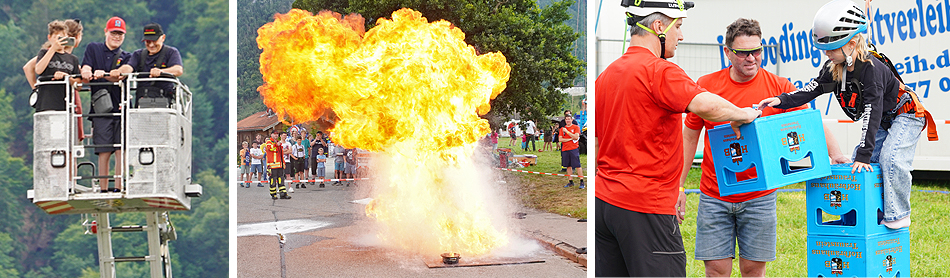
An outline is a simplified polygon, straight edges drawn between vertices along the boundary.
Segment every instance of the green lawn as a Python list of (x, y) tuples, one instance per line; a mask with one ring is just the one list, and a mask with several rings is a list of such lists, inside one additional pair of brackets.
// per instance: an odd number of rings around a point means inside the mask
[[(504, 174), (509, 181), (516, 181), (514, 185), (523, 205), (544, 211), (581, 219), (587, 219), (587, 190), (580, 190), (577, 186), (577, 178), (575, 178), (575, 186), (570, 188), (563, 187), (567, 182), (567, 177), (534, 174), (505, 171)], [(532, 151), (525, 152), (520, 149), (520, 139), (516, 144), (508, 147), (508, 137), (501, 137), (498, 144), (499, 148), (511, 148), (514, 154), (532, 154), (538, 156), (536, 165), (517, 169), (548, 173), (560, 173), (560, 151), (546, 151), (542, 152)], [(582, 154), (580, 158), (583, 167), (580, 171), (586, 171), (586, 155)], [(539, 150), (543, 145), (543, 141), (538, 141), (536, 146)], [(583, 181), (588, 182), (586, 175)], [(588, 190), (593, 190), (592, 185)]]
[[(950, 276), (950, 256), (947, 252), (950, 248), (950, 224), (950, 194), (919, 192), (915, 190), (950, 190), (950, 182), (915, 182), (911, 199), (913, 212), (911, 231), (911, 276), (918, 277)], [(805, 192), (780, 192), (777, 201), (778, 225), (777, 260), (768, 264), (767, 276), (778, 277), (798, 277), (807, 276), (806, 249), (806, 237)], [(696, 206), (699, 198), (698, 194), (687, 194), (688, 201), (686, 221), (682, 224), (682, 233), (688, 259), (687, 275), (694, 277), (704, 276), (703, 262), (694, 260), (696, 221)], [(692, 168), (687, 179), (687, 189), (698, 189), (701, 170)], [(738, 260), (734, 260), (732, 277), (739, 277)], [(804, 189), (804, 182), (782, 188), (793, 189)]]
[[(911, 228), (911, 276), (918, 277), (950, 276), (950, 239), (950, 195), (938, 193), (919, 192), (915, 190), (931, 190), (950, 191), (950, 181), (934, 182), (915, 182), (912, 195), (913, 221)], [(807, 277), (806, 248), (807, 235), (804, 192), (783, 192), (777, 196), (778, 225), (777, 260), (768, 264), (767, 276), (776, 277)], [(586, 191), (575, 188), (563, 188), (567, 178), (563, 177), (511, 172), (504, 173), (518, 190), (518, 195), (524, 205), (545, 211), (578, 218), (587, 218)], [(688, 257), (687, 274), (692, 277), (704, 277), (703, 262), (694, 260), (696, 213), (698, 194), (687, 194), (687, 217), (682, 226), (682, 234)], [(537, 165), (520, 169), (550, 173), (560, 173), (560, 152), (527, 152), (539, 156)], [(688, 176), (686, 188), (698, 190), (701, 171), (693, 168)], [(508, 148), (508, 138), (499, 138), (499, 148)], [(732, 276), (739, 277), (738, 261), (734, 261)], [(782, 188), (791, 189), (804, 189), (804, 182)], [(520, 149), (520, 140), (517, 146), (511, 147), (515, 154), (525, 154)], [(581, 163), (586, 167), (586, 155), (581, 155)], [(538, 147), (544, 144), (539, 141)]]

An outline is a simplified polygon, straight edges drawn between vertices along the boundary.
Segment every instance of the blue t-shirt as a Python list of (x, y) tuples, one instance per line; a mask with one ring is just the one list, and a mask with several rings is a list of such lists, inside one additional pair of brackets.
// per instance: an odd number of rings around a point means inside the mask
[(310, 139), (303, 139), (302, 142), (302, 144), (304, 148), (304, 154), (306, 159), (309, 159), (310, 155), (310, 147), (311, 149), (310, 143)]
[[(324, 160), (328, 158), (324, 155), (322, 154), (318, 154), (320, 155), (317, 155), (316, 159), (319, 160), (323, 159)], [(318, 162), (317, 164), (317, 168), (325, 168), (325, 162)]]

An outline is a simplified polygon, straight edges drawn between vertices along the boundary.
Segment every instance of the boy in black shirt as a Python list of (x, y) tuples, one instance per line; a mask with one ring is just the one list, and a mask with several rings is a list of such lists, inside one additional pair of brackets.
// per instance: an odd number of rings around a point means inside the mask
[[(67, 27), (63, 21), (56, 20), (48, 24), (49, 33), (48, 38), (50, 45), (49, 49), (40, 50), (37, 56), (37, 61), (35, 69), (35, 73), (42, 77), (52, 76), (54, 80), (61, 80), (73, 74), (79, 74), (79, 59), (75, 56), (66, 52), (65, 48), (70, 43), (66, 33)], [(66, 85), (45, 85), (38, 89), (36, 108), (36, 112), (49, 111), (47, 110), (60, 111), (66, 111)], [(79, 78), (73, 78), (70, 82), (77, 82)], [(75, 38), (73, 38), (72, 45), (75, 45)]]

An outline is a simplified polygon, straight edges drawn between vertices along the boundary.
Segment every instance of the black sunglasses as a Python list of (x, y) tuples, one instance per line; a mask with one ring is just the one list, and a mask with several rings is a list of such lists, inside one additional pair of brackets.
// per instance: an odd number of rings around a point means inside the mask
[(732, 51), (731, 52), (738, 56), (740, 58), (745, 58), (749, 56), (750, 55), (755, 55), (755, 56), (759, 55), (762, 51), (763, 48), (764, 47), (760, 46), (755, 48), (749, 49), (736, 49), (728, 48)]

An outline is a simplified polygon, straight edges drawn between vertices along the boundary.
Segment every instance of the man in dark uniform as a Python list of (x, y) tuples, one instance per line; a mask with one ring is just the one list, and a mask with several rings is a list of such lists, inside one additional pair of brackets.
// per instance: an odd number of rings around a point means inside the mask
[[(150, 77), (158, 77), (163, 73), (167, 73), (179, 78), (183, 73), (182, 59), (178, 49), (164, 44), (166, 36), (163, 31), (161, 26), (156, 23), (151, 23), (144, 26), (143, 37), (143, 41), (146, 47), (133, 52), (128, 64), (124, 65), (119, 69), (121, 73), (142, 72), (148, 72)], [(175, 84), (170, 82), (155, 81), (157, 82), (150, 82), (140, 83), (136, 93), (137, 102), (143, 97), (154, 98), (164, 97), (170, 99), (174, 98), (175, 88)]]
[[(121, 78), (118, 68), (127, 63), (131, 54), (121, 49), (126, 33), (126, 24), (122, 18), (112, 17), (108, 21), (104, 31), (105, 42), (92, 42), (86, 47), (81, 68), (81, 73), (84, 80), (94, 83), (101, 82), (118, 82)], [(92, 106), (91, 113), (96, 114), (119, 113), (122, 94), (120, 87), (116, 85), (92, 85), (91, 89), (92, 93)], [(112, 145), (121, 143), (121, 124), (119, 116), (90, 116), (93, 126), (93, 145)], [(119, 147), (96, 147), (94, 151), (98, 154), (99, 176), (105, 176), (109, 174), (108, 164), (112, 153), (116, 154), (115, 175), (121, 175), (121, 161), (122, 155)], [(100, 179), (99, 183), (101, 192), (108, 192), (108, 179)], [(117, 179), (113, 191), (121, 191), (121, 180)], [(109, 76), (105, 76), (108, 72)]]

